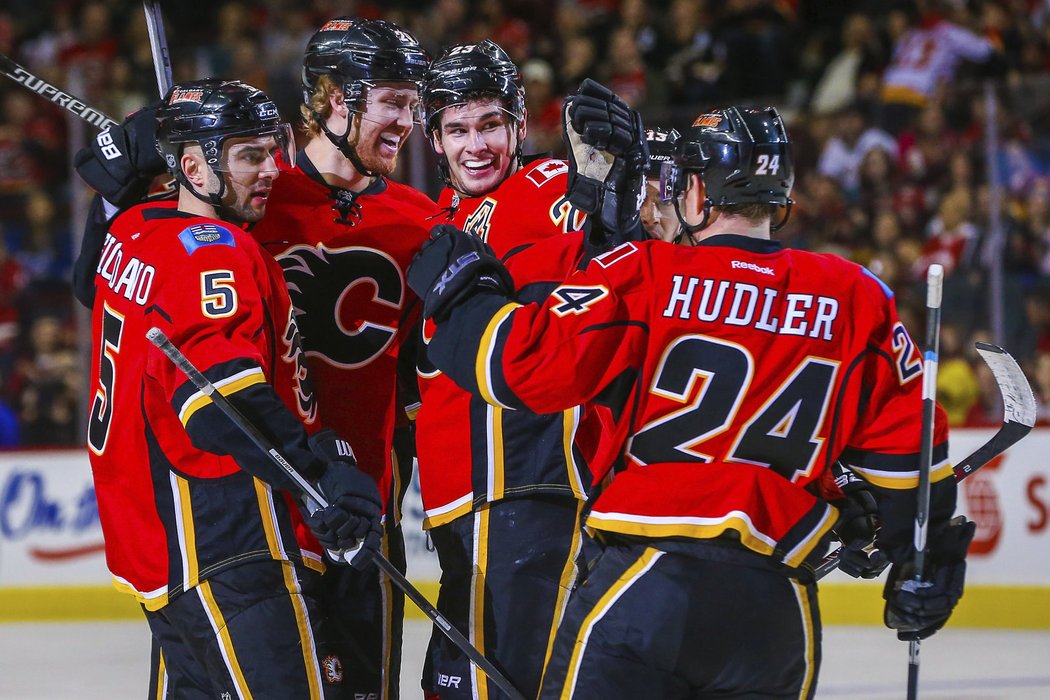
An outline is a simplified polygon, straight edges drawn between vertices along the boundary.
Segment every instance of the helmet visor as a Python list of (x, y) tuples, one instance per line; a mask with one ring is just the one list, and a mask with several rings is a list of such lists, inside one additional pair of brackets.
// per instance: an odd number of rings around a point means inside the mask
[(671, 161), (666, 161), (660, 164), (658, 183), (659, 181), (658, 191), (659, 201), (661, 204), (670, 205), (675, 197), (675, 187), (678, 176), (678, 167)]
[(289, 123), (282, 123), (262, 133), (227, 137), (221, 158), (214, 166), (216, 171), (232, 173), (250, 173), (268, 170), (277, 170), (279, 161), (283, 160), (291, 167), (295, 166), (296, 151), (293, 130)]
[(364, 83), (368, 88), (362, 111), (357, 112), (364, 118), (383, 123), (387, 123), (401, 120), (406, 114), (414, 125), (423, 125), (423, 111), (420, 99), (420, 91), (418, 87), (408, 83), (401, 85)]

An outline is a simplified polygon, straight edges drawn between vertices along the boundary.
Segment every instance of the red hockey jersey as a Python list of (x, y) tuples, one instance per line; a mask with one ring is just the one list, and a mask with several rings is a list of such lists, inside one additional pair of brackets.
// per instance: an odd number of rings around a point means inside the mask
[(391, 454), (397, 407), (397, 356), (402, 342), (418, 316), (418, 301), (405, 284), (405, 270), (426, 239), (433, 223), (427, 219), (438, 212), (432, 200), (413, 188), (381, 178), (361, 195), (329, 187), (306, 173), (313, 166), (304, 158), (297, 169), (284, 171), (274, 185), (266, 217), (253, 228), (252, 234), (279, 262), (284, 271), (316, 389), (322, 421), (350, 442), (361, 469), (374, 476), (386, 501), (396, 486)]
[[(192, 363), (247, 414), (261, 420), (295, 465), (319, 468), (307, 445), (304, 426), (314, 423), (317, 405), (305, 374), (292, 311), (279, 266), (247, 233), (222, 221), (179, 213), (172, 203), (141, 205), (118, 216), (110, 226), (97, 270), (93, 311), (92, 387), (87, 438), (109, 569), (118, 588), (134, 594), (149, 609), (156, 609), (223, 568), (254, 559), (302, 560), (289, 503), (285, 477), (188, 379), (186, 375), (144, 337), (149, 328), (158, 326)], [(319, 551), (305, 553), (313, 567), (320, 567)]]
[[(487, 294), (472, 298), (437, 331), (430, 347), (430, 359), (466, 386), (472, 386), (494, 406), (550, 412), (617, 392), (629, 427), (624, 466), (592, 503), (586, 524), (593, 529), (655, 539), (732, 537), (748, 548), (795, 568), (817, 553), (816, 546), (836, 521), (836, 510), (814, 495), (816, 481), (836, 458), (874, 485), (884, 519), (881, 540), (898, 553), (907, 549), (913, 520), (920, 440), (922, 356), (897, 317), (890, 290), (863, 268), (837, 257), (782, 249), (778, 243), (739, 236), (714, 236), (695, 249), (656, 241), (624, 244), (566, 280), (541, 303), (522, 306)], [(954, 510), (955, 488), (947, 453), (947, 431), (943, 411), (938, 411), (935, 437), (931, 523), (944, 523)]]
[[(590, 484), (590, 474), (576, 438), (585, 412), (578, 406), (559, 411), (557, 416), (537, 415), (527, 411), (505, 411), (462, 389), (428, 362), (422, 352), (418, 367), (421, 407), (415, 419), (420, 484), (425, 517), (424, 526), (428, 528), (449, 522), (480, 504), (517, 496), (547, 493), (583, 499)], [(568, 167), (564, 161), (542, 158), (529, 163), (502, 182), (497, 189), (483, 196), (462, 198), (450, 189), (443, 190), (438, 203), (450, 211), (451, 223), (484, 239), (510, 267), (518, 287), (545, 280), (559, 280), (573, 270), (582, 252), (582, 234), (561, 235), (581, 229), (586, 215), (570, 206), (565, 197)], [(538, 241), (560, 238), (566, 242), (543, 261), (517, 254)], [(427, 343), (434, 328), (432, 320), (423, 324), (423, 344)]]

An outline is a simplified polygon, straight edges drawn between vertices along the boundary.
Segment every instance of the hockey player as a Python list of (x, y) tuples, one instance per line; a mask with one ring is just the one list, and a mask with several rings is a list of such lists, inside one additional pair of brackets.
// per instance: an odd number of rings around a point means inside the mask
[(346, 549), (379, 526), (380, 500), (374, 481), (355, 467), (352, 457), (326, 457), (330, 431), (316, 433), (316, 400), (304, 368), (298, 332), (279, 266), (241, 226), (259, 221), (265, 213), (282, 153), (292, 158), (290, 126), (281, 122), (275, 106), (260, 90), (236, 81), (204, 80), (175, 85), (157, 111), (157, 145), (178, 184), (177, 202), (132, 207), (110, 222), (94, 280), (92, 382), (87, 439), (109, 566), (116, 587), (137, 597), (164, 658), (167, 697), (324, 697), (321, 663), (327, 642), (316, 623), (321, 552), (301, 547), (295, 532), (298, 486), (253, 444), (188, 377), (145, 339), (146, 330), (158, 326), (249, 420), (274, 441), (304, 477), (316, 483), (332, 505), (306, 519), (327, 547)]
[[(957, 490), (947, 458), (947, 431), (943, 411), (936, 411), (926, 582), (923, 586), (901, 585), (909, 580), (920, 446), (922, 357), (897, 317), (891, 291), (867, 271), (840, 258), (785, 249), (770, 236), (785, 217), (794, 174), (787, 135), (777, 111), (728, 108), (700, 116), (676, 145), (682, 226), (698, 243), (697, 247), (672, 246), (659, 241), (623, 244), (566, 280), (541, 303), (517, 304), (502, 264), (475, 238), (452, 229), (425, 246), (410, 270), (409, 282), (424, 299), (424, 315), (440, 320), (428, 351), (431, 361), (455, 380), (501, 408), (551, 412), (594, 398), (618, 398), (630, 427), (624, 465), (590, 504), (585, 524), (602, 542), (604, 552), (569, 602), (544, 679), (542, 698), (814, 697), (820, 660), (820, 623), (812, 564), (821, 556), (838, 512), (810, 490), (837, 458), (872, 485), (882, 524), (878, 543), (893, 563), (884, 593), (886, 623), (904, 639), (925, 638), (944, 625), (963, 591), (965, 556), (975, 525), (953, 515)], [(601, 168), (581, 171), (604, 186)]]
[(677, 130), (656, 127), (646, 129), (645, 133), (650, 155), (645, 177), (646, 181), (645, 199), (641, 211), (642, 224), (649, 237), (679, 244), (683, 236), (672, 202), (674, 165), (673, 160), (674, 146), (680, 135)]
[[(326, 22), (309, 40), (304, 58), (302, 116), (310, 137), (293, 167), (284, 167), (269, 196), (268, 216), (253, 227), (252, 234), (282, 266), (302, 336), (303, 350), (314, 377), (320, 417), (349, 441), (362, 469), (377, 481), (384, 503), (384, 554), (404, 569), (404, 550), (397, 511), (412, 463), (396, 464), (391, 452), (398, 413), (396, 370), (399, 350), (418, 313), (418, 303), (404, 283), (406, 267), (427, 236), (428, 218), (438, 212), (433, 202), (416, 190), (389, 180), (400, 150), (418, 120), (419, 88), (430, 60), (413, 36), (391, 22), (343, 17)], [(398, 698), (404, 595), (373, 570), (360, 572), (343, 566), (329, 567), (322, 584), (327, 613), (341, 646), (329, 665), (345, 697)], [(140, 112), (77, 155), (78, 173), (110, 202), (123, 208), (143, 196), (156, 168), (143, 144), (152, 125)], [(90, 228), (77, 270), (94, 268)], [(77, 295), (89, 304), (89, 293)]]
[[(416, 440), (425, 522), (442, 568), (438, 607), (529, 698), (538, 692), (543, 667), (565, 599), (576, 574), (575, 561), (580, 545), (579, 513), (591, 480), (587, 462), (576, 443), (580, 429), (598, 431), (579, 406), (542, 416), (526, 411), (505, 412), (462, 389), (430, 365), (421, 352), (418, 370), (421, 405), (416, 418)], [(519, 70), (500, 45), (488, 40), (448, 47), (430, 66), (423, 94), (425, 125), (447, 185), (438, 200), (450, 221), (486, 242), (516, 270), (520, 284), (537, 283), (547, 269), (558, 280), (573, 270), (583, 252), (581, 227), (586, 217), (566, 200), (568, 163), (545, 156), (523, 157), (521, 151), (526, 132), (525, 95)], [(423, 689), (429, 698), (472, 700), (498, 696), (498, 691), (442, 633), (433, 631), (423, 673)], [(564, 242), (537, 264), (517, 265), (532, 244), (553, 239)], [(433, 321), (423, 326), (423, 345), (433, 329)]]
[[(436, 208), (432, 200), (414, 189), (388, 179), (400, 151), (419, 119), (419, 91), (430, 59), (413, 36), (391, 22), (343, 17), (326, 22), (309, 40), (304, 57), (302, 118), (310, 137), (292, 170), (286, 171), (274, 189), (268, 217), (253, 229), (253, 235), (282, 265), (313, 374), (322, 420), (350, 441), (362, 469), (375, 478), (384, 500), (384, 553), (404, 571), (405, 557), (398, 512), (412, 464), (397, 464), (392, 454), (395, 426), (400, 409), (397, 397), (397, 356), (418, 315), (418, 302), (405, 284), (407, 266), (424, 241)], [(330, 568), (323, 579), (330, 619), (342, 644), (343, 698), (395, 699), (399, 694), (404, 597), (385, 577), (347, 567)]]

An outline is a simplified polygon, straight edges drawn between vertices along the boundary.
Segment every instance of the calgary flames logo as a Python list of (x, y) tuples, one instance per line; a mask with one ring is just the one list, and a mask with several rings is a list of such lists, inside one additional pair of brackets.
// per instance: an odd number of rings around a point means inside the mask
[(296, 312), (296, 319), (299, 329), (306, 340), (306, 353), (336, 367), (353, 368), (364, 366), (380, 356), (394, 339), (404, 303), (405, 291), (403, 274), (394, 260), (381, 251), (364, 247), (328, 248), (322, 246), (297, 246), (279, 258)]
[(715, 128), (719, 126), (723, 118), (722, 116), (714, 114), (706, 114), (698, 117), (693, 124), (694, 127), (706, 127)]
[(294, 310), (290, 308), (283, 340), (287, 349), (282, 359), (295, 365), (295, 392), (297, 404), (300, 415), (306, 422), (311, 423), (316, 419), (317, 409), (317, 403), (316, 396), (308, 376), (306, 365), (304, 361), (300, 334), (294, 316)]
[(172, 94), (170, 99), (169, 104), (173, 104), (181, 102), (185, 102), (202, 103), (204, 94), (202, 89), (175, 89)]
[(322, 665), (326, 681), (331, 684), (337, 684), (342, 682), (344, 677), (342, 664), (339, 658), (330, 654), (322, 660)]

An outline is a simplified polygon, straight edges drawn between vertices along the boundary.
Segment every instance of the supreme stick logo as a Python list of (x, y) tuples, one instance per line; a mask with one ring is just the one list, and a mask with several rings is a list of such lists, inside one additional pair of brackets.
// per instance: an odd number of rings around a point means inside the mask
[(177, 89), (173, 91), (169, 104), (173, 104), (181, 102), (187, 102), (202, 103), (204, 94), (202, 89)]

